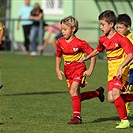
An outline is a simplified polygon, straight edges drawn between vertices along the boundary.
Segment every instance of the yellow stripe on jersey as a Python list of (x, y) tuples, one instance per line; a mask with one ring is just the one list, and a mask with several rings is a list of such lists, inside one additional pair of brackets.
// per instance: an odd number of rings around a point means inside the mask
[(133, 45), (133, 33), (129, 33), (126, 37), (130, 40)]
[(106, 51), (107, 57), (112, 57), (121, 56), (124, 52), (125, 51), (121, 48), (115, 50), (113, 51)]
[[(132, 32), (130, 33), (126, 36), (130, 41), (133, 45), (133, 33)], [(130, 68), (133, 68), (133, 64), (132, 65), (131, 63)]]
[(64, 61), (68, 62), (79, 61), (80, 58), (83, 57), (84, 57), (84, 53), (81, 52), (75, 55), (67, 55), (63, 54)]

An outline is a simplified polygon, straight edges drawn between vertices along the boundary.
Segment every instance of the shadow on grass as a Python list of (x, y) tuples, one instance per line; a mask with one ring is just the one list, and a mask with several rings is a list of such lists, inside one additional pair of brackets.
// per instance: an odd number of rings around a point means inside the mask
[(0, 122), (0, 125), (4, 125), (5, 123)]
[[(116, 122), (120, 121), (119, 117), (117, 116), (111, 116), (113, 117), (110, 117), (106, 118), (108, 117), (104, 118), (99, 118), (94, 120), (90, 122), (84, 122), (87, 123), (96, 123), (110, 121), (118, 121)], [(132, 120), (132, 116), (127, 117), (130, 119), (128, 120)], [(131, 127), (133, 128), (133, 124)]]
[(28, 92), (20, 93), (12, 94), (8, 94), (0, 95), (1, 96), (16, 96), (29, 95), (44, 95), (57, 94), (68, 93), (68, 91), (58, 92), (59, 91), (53, 92), (55, 91), (51, 92), (53, 91), (49, 92), (51, 91), (45, 91), (43, 92)]
[(119, 121), (119, 117), (117, 116), (112, 116), (114, 117), (103, 118), (99, 118), (91, 122), (94, 123), (98, 122), (99, 123), (100, 122), (111, 121), (109, 120), (114, 121)]
[(114, 116), (112, 117), (106, 118), (108, 117), (104, 118), (99, 118), (92, 121), (88, 121), (84, 122), (84, 124), (89, 123), (97, 123), (109, 121), (119, 121), (119, 118)]

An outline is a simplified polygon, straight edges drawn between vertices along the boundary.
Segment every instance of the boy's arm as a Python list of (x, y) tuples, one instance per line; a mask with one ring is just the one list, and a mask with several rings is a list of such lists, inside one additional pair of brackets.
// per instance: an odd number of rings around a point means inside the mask
[(130, 63), (130, 65), (133, 64), (133, 58)]
[(4, 29), (3, 29), (1, 30), (0, 31), (0, 46), (2, 44), (2, 40), (4, 33)]
[(100, 52), (96, 49), (95, 49), (91, 52), (93, 53), (91, 53), (85, 57), (82, 57), (80, 60), (80, 62), (86, 61), (91, 58), (99, 54)]
[(64, 74), (60, 69), (61, 61), (61, 57), (56, 57), (56, 71), (57, 75), (60, 80), (63, 80), (62, 75), (63, 74), (64, 76)]
[(90, 77), (94, 69), (96, 61), (96, 56), (92, 57), (90, 59), (90, 64), (89, 69), (87, 69), (84, 73), (84, 75)]
[(129, 53), (123, 63), (119, 66), (117, 73), (117, 77), (120, 78), (121, 78), (122, 74), (122, 67), (123, 69), (126, 65), (130, 64), (129, 63), (133, 58), (133, 53), (130, 53), (130, 55)]
[(4, 30), (5, 26), (0, 22), (0, 46), (2, 43), (2, 39), (4, 34)]

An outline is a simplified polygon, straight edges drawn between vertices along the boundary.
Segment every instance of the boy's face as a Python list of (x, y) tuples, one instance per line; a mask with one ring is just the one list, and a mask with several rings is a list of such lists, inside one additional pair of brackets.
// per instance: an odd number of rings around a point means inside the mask
[(129, 26), (125, 26), (124, 24), (117, 24), (119, 23), (116, 24), (117, 30), (118, 32), (123, 35), (127, 36), (129, 32), (130, 28)]
[(71, 28), (71, 27), (63, 23), (62, 22), (61, 26), (63, 37), (67, 40), (72, 36), (74, 35), (75, 28)]
[(104, 20), (99, 20), (100, 26), (101, 31), (105, 34), (108, 34), (111, 30), (113, 27), (113, 23), (111, 22), (110, 24), (108, 23)]

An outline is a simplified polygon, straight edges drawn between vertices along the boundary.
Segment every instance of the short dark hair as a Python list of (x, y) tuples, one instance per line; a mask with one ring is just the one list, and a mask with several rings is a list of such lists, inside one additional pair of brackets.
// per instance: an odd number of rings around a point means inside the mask
[(106, 10), (100, 14), (98, 18), (100, 20), (104, 20), (108, 23), (109, 23), (113, 22), (115, 27), (116, 22), (116, 17), (115, 13), (111, 10)]
[(129, 26), (131, 27), (131, 22), (132, 24), (130, 16), (127, 14), (120, 14), (117, 16), (116, 23), (119, 24), (124, 24), (126, 27)]

